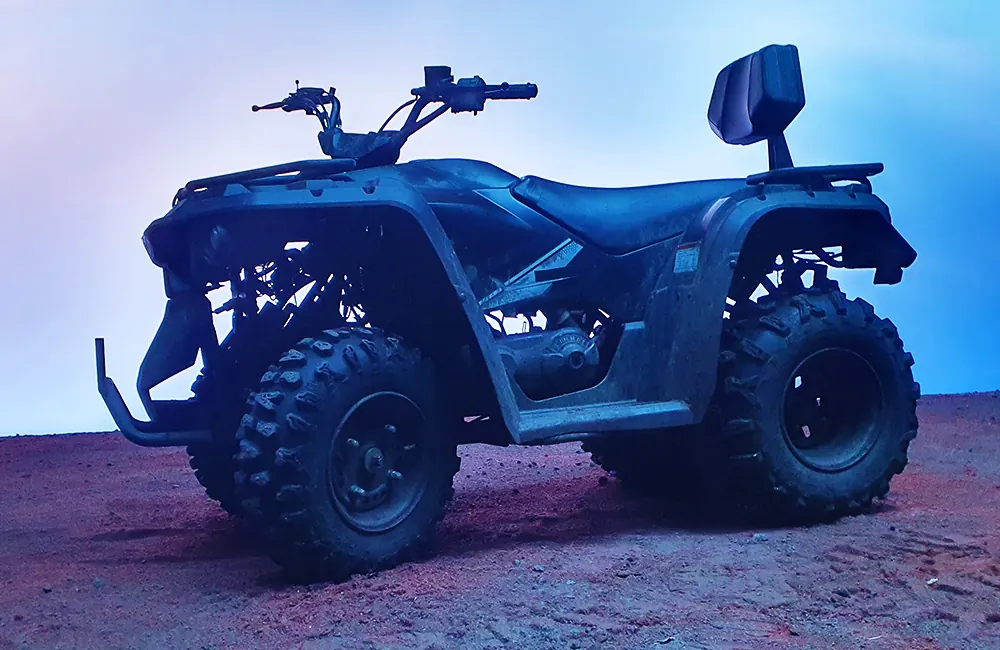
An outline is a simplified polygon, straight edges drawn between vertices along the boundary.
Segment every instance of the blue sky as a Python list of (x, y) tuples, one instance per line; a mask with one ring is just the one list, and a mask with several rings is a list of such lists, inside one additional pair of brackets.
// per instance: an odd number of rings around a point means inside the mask
[[(0, 279), (5, 305), (0, 355), (6, 364), (0, 433), (41, 433), (114, 428), (95, 389), (92, 339), (107, 337), (110, 371), (140, 414), (132, 386), (139, 363), (163, 313), (162, 285), (139, 240), (144, 227), (167, 210), (174, 191), (190, 178), (319, 155), (313, 120), (300, 116), (250, 113), (249, 106), (283, 97), (297, 78), (307, 85), (334, 85), (343, 99), (345, 128), (374, 129), (421, 79), (423, 64), (450, 64), (457, 75), (539, 84), (538, 99), (496, 104), (479, 116), (448, 116), (414, 137), (403, 157), (468, 157), (486, 159), (517, 174), (533, 174), (573, 183), (613, 186), (747, 175), (767, 166), (763, 146), (730, 147), (715, 139), (704, 116), (715, 75), (728, 62), (769, 43), (795, 43), (800, 49), (808, 105), (787, 133), (796, 164), (884, 161), (887, 169), (874, 186), (920, 255), (900, 286), (874, 287), (869, 273), (852, 274), (843, 283), (851, 295), (863, 295), (898, 323), (926, 392), (1000, 390), (1000, 294), (994, 272), (1000, 228), (994, 191), (1000, 188), (1000, 46), (996, 35), (1000, 5), (984, 2), (712, 2), (434, 2), (220, 2), (4, 0), (0, 5), (0, 59), (6, 64), (0, 95), (0, 241), (6, 268)], [(190, 376), (164, 387), (160, 395), (184, 395)]]

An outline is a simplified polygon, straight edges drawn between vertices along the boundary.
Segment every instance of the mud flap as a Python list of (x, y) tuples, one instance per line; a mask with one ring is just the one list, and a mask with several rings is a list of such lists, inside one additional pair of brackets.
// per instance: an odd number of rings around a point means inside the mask
[(150, 390), (167, 379), (192, 366), (195, 362), (199, 349), (206, 348), (211, 352), (218, 345), (212, 320), (210, 300), (205, 296), (200, 294), (185, 294), (168, 299), (162, 321), (149, 347), (138, 372), (137, 388), (144, 406), (152, 418), (156, 418), (156, 404), (150, 397)]

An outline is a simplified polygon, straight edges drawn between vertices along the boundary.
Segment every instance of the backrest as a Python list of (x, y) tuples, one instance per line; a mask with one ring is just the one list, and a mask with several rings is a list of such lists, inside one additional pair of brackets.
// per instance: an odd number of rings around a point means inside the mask
[(769, 45), (728, 65), (718, 74), (708, 110), (708, 119), (713, 130), (720, 139), (729, 144), (748, 145), (762, 140), (778, 138), (806, 104), (797, 48), (793, 45)]

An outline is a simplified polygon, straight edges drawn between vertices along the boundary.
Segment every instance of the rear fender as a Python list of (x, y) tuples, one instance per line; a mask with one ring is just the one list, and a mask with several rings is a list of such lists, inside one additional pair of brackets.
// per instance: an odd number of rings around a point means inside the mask
[(917, 254), (892, 225), (887, 206), (873, 194), (839, 189), (814, 193), (801, 188), (772, 187), (757, 188), (719, 199), (688, 231), (659, 279), (648, 310), (650, 329), (657, 333), (643, 374), (645, 379), (640, 399), (679, 399), (689, 404), (696, 422), (703, 418), (716, 387), (718, 357), (726, 300), (737, 266), (755, 254), (779, 253), (788, 245), (800, 248), (843, 246), (845, 264), (850, 268), (876, 268), (875, 283), (894, 284), (900, 280), (902, 269), (911, 265)]

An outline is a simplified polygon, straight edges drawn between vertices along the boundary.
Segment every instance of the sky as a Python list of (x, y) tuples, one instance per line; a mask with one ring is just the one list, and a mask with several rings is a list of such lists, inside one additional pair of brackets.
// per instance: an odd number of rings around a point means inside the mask
[[(1000, 389), (1000, 291), (996, 282), (1000, 224), (994, 192), (1000, 189), (1000, 44), (996, 36), (1000, 4), (971, 0), (950, 5), (938, 1), (826, 2), (620, 2), (506, 0), (502, 3), (380, 1), (266, 2), (0, 0), (0, 244), (2, 248), (0, 357), (9, 369), (0, 387), (0, 435), (109, 430), (115, 428), (96, 390), (92, 339), (106, 337), (109, 369), (136, 415), (144, 415), (133, 388), (139, 364), (165, 307), (160, 272), (149, 262), (139, 237), (148, 223), (166, 213), (175, 190), (193, 178), (322, 155), (316, 141), (316, 121), (300, 114), (251, 113), (249, 106), (283, 98), (299, 78), (304, 85), (336, 86), (347, 130), (372, 130), (421, 83), (423, 65), (452, 65), (455, 75), (539, 84), (539, 97), (529, 102), (495, 102), (479, 115), (446, 116), (412, 138), (402, 158), (453, 157), (484, 159), (510, 171), (584, 185), (625, 186), (746, 175), (767, 169), (765, 146), (726, 146), (712, 134), (705, 115), (716, 73), (729, 62), (772, 42), (799, 47), (808, 104), (786, 133), (796, 165), (883, 161), (887, 171), (874, 179), (876, 193), (889, 204), (895, 224), (919, 253), (899, 286), (873, 286), (870, 272), (853, 272), (841, 282), (851, 296), (862, 295), (895, 322), (917, 362), (914, 371), (926, 394)], [(185, 396), (190, 372), (153, 391), (156, 398)]]

